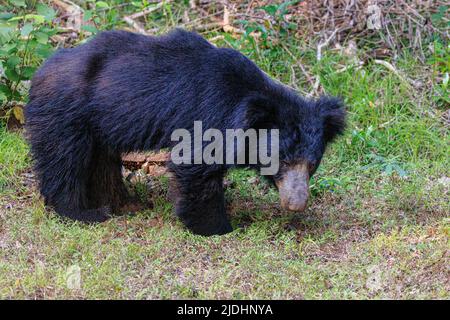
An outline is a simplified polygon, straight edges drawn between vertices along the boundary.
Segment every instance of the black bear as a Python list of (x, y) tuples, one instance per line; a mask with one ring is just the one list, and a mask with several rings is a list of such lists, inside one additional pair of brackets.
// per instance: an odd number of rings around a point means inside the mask
[[(236, 50), (215, 47), (198, 34), (178, 29), (159, 37), (145, 36), (123, 31), (102, 32), (92, 40), (75, 48), (59, 50), (43, 65), (33, 78), (28, 104), (25, 111), (26, 126), (41, 192), (47, 204), (62, 216), (85, 222), (103, 222), (130, 200), (123, 182), (121, 172), (121, 154), (132, 151), (170, 148), (174, 146), (171, 136), (175, 129), (183, 128), (192, 133), (195, 121), (202, 121), (203, 128), (231, 129), (279, 129), (279, 148), (280, 170), (268, 178), (278, 187), (282, 206), (290, 210), (303, 211), (308, 198), (308, 181), (319, 165), (327, 143), (344, 130), (345, 111), (340, 98), (322, 97), (314, 101), (303, 98), (287, 87), (271, 79), (252, 62)], [(226, 216), (222, 179), (226, 170), (234, 166), (227, 164), (174, 164), (168, 164), (176, 186), (176, 214), (192, 232), (203, 235), (223, 234), (233, 230)]]

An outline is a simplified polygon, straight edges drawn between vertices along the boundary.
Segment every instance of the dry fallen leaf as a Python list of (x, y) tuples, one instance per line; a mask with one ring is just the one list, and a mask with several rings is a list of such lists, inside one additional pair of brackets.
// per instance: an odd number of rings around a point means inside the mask
[(14, 117), (21, 123), (19, 124), (23, 124), (25, 123), (25, 119), (23, 109), (21, 106), (15, 106), (13, 107), (13, 111)]

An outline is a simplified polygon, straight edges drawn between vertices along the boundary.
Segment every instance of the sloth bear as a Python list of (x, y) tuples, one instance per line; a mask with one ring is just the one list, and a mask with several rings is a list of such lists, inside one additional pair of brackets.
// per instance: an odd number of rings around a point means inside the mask
[[(322, 97), (316, 100), (305, 99), (289, 88), (271, 79), (251, 61), (236, 50), (215, 47), (198, 34), (177, 29), (167, 34), (157, 37), (140, 35), (123, 31), (100, 32), (94, 39), (75, 48), (58, 50), (40, 69), (33, 78), (28, 103), (25, 110), (26, 128), (41, 193), (47, 205), (53, 207), (59, 215), (84, 222), (103, 222), (132, 200), (124, 186), (121, 171), (121, 153), (174, 147), (171, 133), (180, 128), (193, 132), (194, 121), (202, 121), (203, 128), (231, 129), (279, 129), (279, 171), (267, 177), (279, 190), (282, 208), (299, 211), (305, 210), (308, 195), (308, 181), (319, 165), (327, 143), (343, 132), (345, 124), (345, 111), (340, 98)], [(193, 233), (204, 235), (224, 234), (233, 231), (225, 213), (223, 178), (227, 169), (239, 165), (219, 164), (176, 164), (172, 161), (169, 165), (176, 191), (175, 208), (176, 214)], [(259, 163), (250, 167), (259, 168)]]

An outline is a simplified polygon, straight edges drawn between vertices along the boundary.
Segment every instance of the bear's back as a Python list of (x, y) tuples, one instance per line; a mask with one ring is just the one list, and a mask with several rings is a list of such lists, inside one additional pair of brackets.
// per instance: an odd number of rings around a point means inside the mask
[(110, 31), (105, 31), (100, 33), (91, 41), (86, 44), (84, 50), (88, 50), (99, 51), (113, 55), (121, 53), (133, 53), (148, 54), (154, 51), (160, 50), (165, 51), (179, 52), (186, 51), (201, 51), (215, 48), (209, 42), (199, 35), (193, 32), (189, 32), (182, 29), (175, 29), (167, 34), (159, 36), (148, 36), (120, 30)]
[[(153, 92), (164, 86), (169, 86), (178, 92), (183, 91), (190, 95), (211, 94), (212, 88), (216, 95), (224, 98), (244, 96), (251, 91), (259, 91), (268, 86), (268, 79), (256, 65), (238, 51), (228, 48), (217, 48), (198, 34), (180, 29), (175, 30), (163, 36), (147, 36), (124, 31), (107, 31), (99, 33), (96, 37), (86, 43), (73, 48), (60, 50), (50, 57), (33, 78), (29, 99), (46, 99), (50, 97), (68, 98), (81, 95), (88, 97), (105, 98), (107, 94), (128, 88), (130, 92)], [(114, 98), (109, 97), (109, 102)], [(195, 90), (189, 89), (195, 86)]]

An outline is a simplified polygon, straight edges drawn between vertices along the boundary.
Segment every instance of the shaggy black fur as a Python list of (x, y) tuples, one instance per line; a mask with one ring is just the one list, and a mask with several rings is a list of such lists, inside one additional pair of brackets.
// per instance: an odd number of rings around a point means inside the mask
[[(129, 200), (121, 175), (120, 153), (141, 150), (153, 150), (173, 146), (170, 138), (174, 129), (183, 128), (192, 131), (194, 120), (203, 121), (203, 130), (210, 128), (280, 128), (280, 156), (284, 163), (306, 159), (311, 165), (311, 173), (317, 168), (327, 143), (343, 130), (345, 113), (339, 99), (324, 97), (316, 101), (305, 100), (286, 87), (270, 79), (252, 62), (235, 50), (214, 47), (199, 35), (181, 30), (176, 30), (164, 36), (151, 37), (120, 31), (103, 32), (87, 43), (72, 49), (61, 49), (47, 61), (34, 77), (30, 93), (30, 101), (26, 108), (26, 125), (41, 191), (47, 203), (63, 216), (87, 222), (102, 222)], [(177, 190), (176, 213), (192, 232), (205, 235), (222, 234), (232, 230), (226, 217), (222, 179), (228, 167), (224, 165), (171, 165), (170, 169), (175, 177)]]

